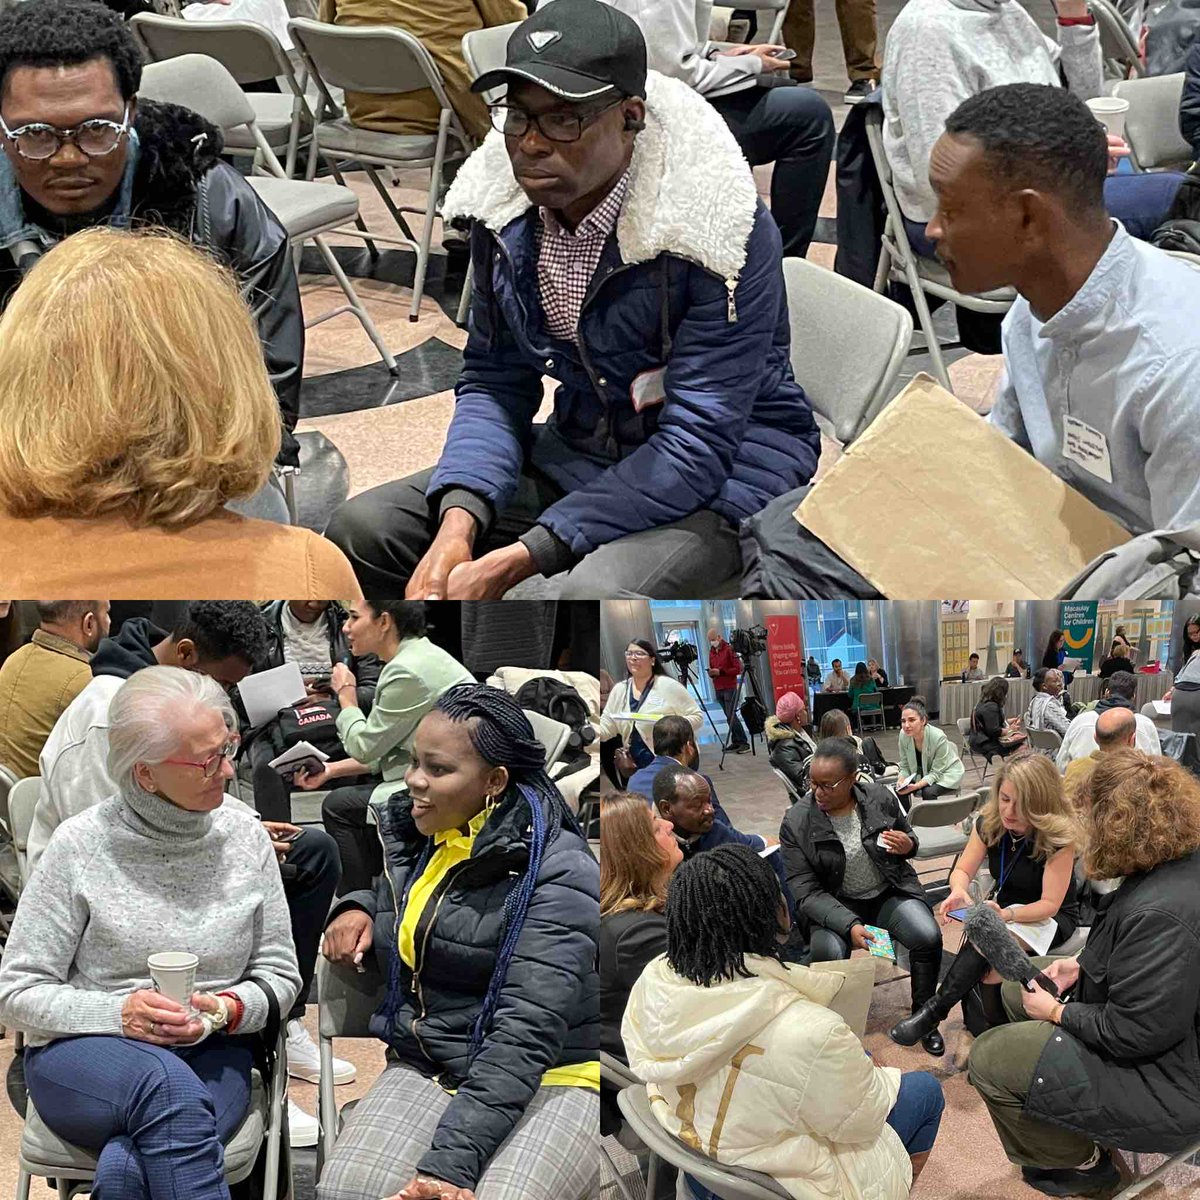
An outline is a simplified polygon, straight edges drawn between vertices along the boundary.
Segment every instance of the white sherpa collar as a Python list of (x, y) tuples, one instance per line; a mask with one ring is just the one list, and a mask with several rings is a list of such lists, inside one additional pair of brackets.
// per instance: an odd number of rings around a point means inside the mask
[[(664, 252), (692, 260), (726, 280), (736, 280), (745, 264), (747, 243), (755, 220), (757, 193), (754, 178), (732, 134), (713, 106), (681, 81), (648, 72), (645, 129), (637, 135), (630, 170), (629, 190), (617, 227), (617, 239), (624, 263), (648, 262)], [(502, 134), (493, 130), (460, 170), (444, 201), (444, 218), (474, 217), (496, 234), (532, 207), (512, 172)]]

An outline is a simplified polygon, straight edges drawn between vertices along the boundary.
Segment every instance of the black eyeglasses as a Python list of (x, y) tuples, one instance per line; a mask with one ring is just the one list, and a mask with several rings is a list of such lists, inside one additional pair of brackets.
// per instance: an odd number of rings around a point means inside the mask
[(85, 121), (73, 128), (61, 129), (46, 123), (30, 123), (11, 130), (0, 116), (0, 127), (12, 143), (21, 157), (32, 161), (43, 161), (53, 158), (68, 140), (89, 158), (102, 157), (115, 151), (123, 137), (129, 133), (129, 108), (126, 104), (122, 121), (118, 123), (108, 119), (96, 118)]
[(554, 142), (567, 143), (578, 141), (584, 129), (604, 113), (622, 103), (621, 98), (597, 110), (581, 114), (575, 112), (553, 111), (536, 115), (519, 108), (505, 104), (491, 106), (490, 111), (492, 127), (506, 136), (518, 138), (524, 137), (531, 126), (536, 126), (546, 139)]

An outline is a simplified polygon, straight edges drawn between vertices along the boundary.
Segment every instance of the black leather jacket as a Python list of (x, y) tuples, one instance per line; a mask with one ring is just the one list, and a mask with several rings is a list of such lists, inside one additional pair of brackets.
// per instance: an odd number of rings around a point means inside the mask
[[(197, 114), (178, 106), (140, 100), (135, 125), (141, 149), (133, 183), (132, 214), (134, 226), (164, 226), (205, 248), (237, 274), (258, 329), (267, 368), (280, 405), (284, 433), (278, 462), (298, 465), (298, 446), (292, 433), (298, 417), (304, 346), (304, 327), (298, 287), (285, 231), (242, 176), (218, 157), (224, 144), (220, 131)], [(0, 305), (4, 304), (20, 277), (8, 254), (0, 254)]]

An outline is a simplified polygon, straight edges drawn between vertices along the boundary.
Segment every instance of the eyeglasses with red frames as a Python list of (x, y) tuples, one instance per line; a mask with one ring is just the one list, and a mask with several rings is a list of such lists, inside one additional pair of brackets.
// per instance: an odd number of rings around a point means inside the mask
[(221, 768), (221, 763), (227, 759), (232, 765), (241, 739), (237, 736), (233, 736), (223, 745), (221, 749), (201, 762), (189, 760), (171, 759), (162, 760), (165, 764), (195, 767), (202, 770), (204, 778), (211, 779), (217, 775)]

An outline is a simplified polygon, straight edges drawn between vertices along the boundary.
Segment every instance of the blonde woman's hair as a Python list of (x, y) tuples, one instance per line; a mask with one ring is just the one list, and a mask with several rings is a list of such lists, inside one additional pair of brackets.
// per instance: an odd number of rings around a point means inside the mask
[(984, 842), (990, 846), (996, 845), (1005, 831), (999, 814), (999, 794), (1003, 785), (1008, 782), (1016, 796), (1016, 808), (1019, 816), (1033, 831), (1032, 857), (1045, 861), (1065, 847), (1082, 848), (1084, 837), (1075, 809), (1064, 793), (1063, 781), (1052, 761), (1046, 756), (1026, 751), (1005, 760), (996, 771), (990, 796), (981, 813), (981, 831)]
[(20, 283), (0, 321), (0, 507), (17, 517), (95, 517), (118, 513), (137, 526), (185, 527), (207, 517), (229, 500), (251, 496), (264, 485), (280, 445), (281, 421), (255, 327), (233, 274), (181, 239), (161, 232), (135, 234), (101, 227), (74, 234), (50, 250)]
[(669, 879), (669, 862), (654, 835), (653, 816), (648, 798), (636, 793), (613, 793), (601, 799), (601, 848), (600, 911), (603, 916), (630, 910), (663, 911)]
[(1111, 879), (1130, 875), (1188, 855), (1200, 848), (1200, 782), (1174, 760), (1126, 748), (1101, 754), (1079, 789), (1079, 799), (1088, 813), (1088, 846), (1083, 862), (1085, 873), (1092, 879)]

